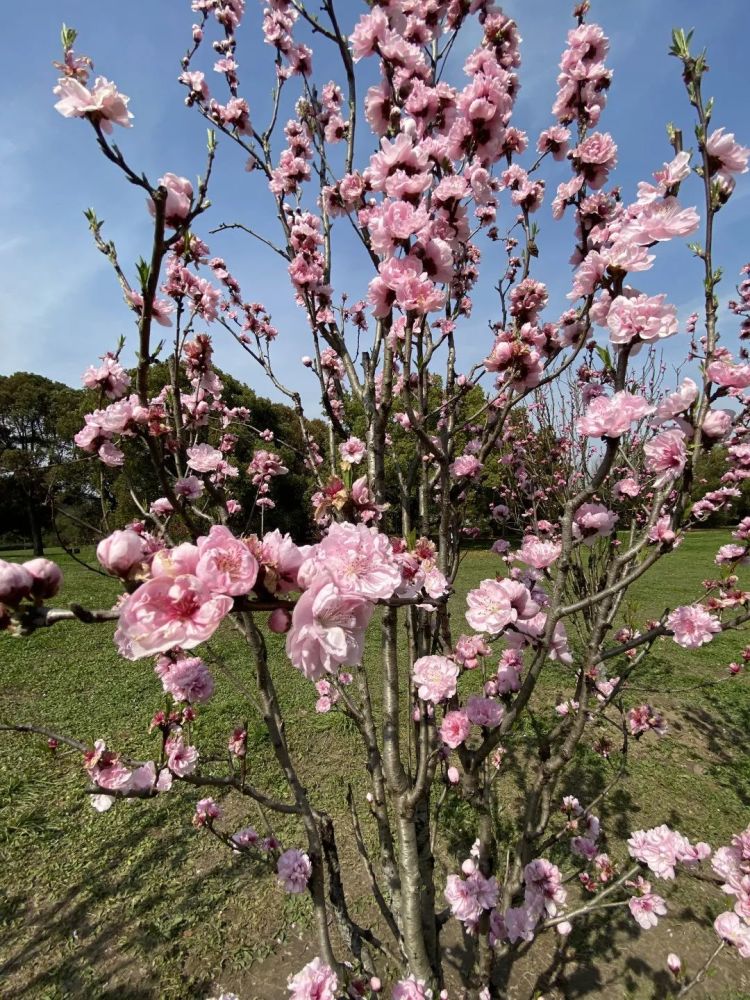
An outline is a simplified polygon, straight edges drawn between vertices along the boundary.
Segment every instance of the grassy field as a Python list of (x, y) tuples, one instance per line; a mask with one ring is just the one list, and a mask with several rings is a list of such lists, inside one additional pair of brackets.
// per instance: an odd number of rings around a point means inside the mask
[[(149, 802), (124, 802), (100, 816), (87, 804), (79, 755), (61, 748), (52, 752), (37, 738), (0, 734), (0, 998), (203, 998), (220, 986), (237, 991), (243, 1000), (266, 1000), (285, 995), (284, 979), (310, 957), (299, 944), (310, 918), (307, 899), (280, 893), (270, 875), (245, 859), (234, 858), (190, 825), (195, 794), (183, 788)], [(750, 694), (745, 676), (713, 685), (742, 646), (736, 634), (689, 655), (669, 640), (662, 641), (633, 685), (632, 699), (649, 700), (664, 712), (670, 725), (666, 738), (633, 744), (628, 777), (599, 811), (615, 842), (629, 830), (668, 821), (688, 836), (720, 845), (750, 820), (750, 762), (746, 747), (750, 723)], [(155, 753), (155, 738), (147, 735), (148, 720), (164, 701), (149, 662), (128, 663), (115, 656), (111, 625), (83, 626), (72, 622), (20, 640), (0, 635), (0, 721), (35, 722), (86, 741), (102, 738), (131, 757), (147, 759)], [(551, 983), (522, 967), (512, 997), (665, 997), (664, 962), (668, 951), (678, 951), (694, 970), (715, 944), (709, 922), (726, 906), (700, 883), (685, 880), (658, 929), (636, 935), (634, 925), (623, 922), (585, 937), (573, 933)], [(314, 799), (343, 821), (340, 844), (344, 874), (356, 897), (355, 910), (368, 911), (369, 899), (356, 856), (348, 848), (344, 782), (361, 750), (351, 723), (340, 714), (315, 715), (313, 689), (283, 657), (283, 638), (269, 636), (273, 667), (291, 745)], [(639, 622), (701, 595), (700, 580), (715, 573), (711, 558), (728, 533), (707, 531), (694, 536), (633, 589), (627, 610)], [(249, 719), (248, 760), (257, 784), (282, 796), (285, 792), (256, 712), (218, 664), (216, 696), (198, 719), (196, 742), (204, 753), (223, 756), (230, 729)], [(61, 600), (108, 607), (119, 592), (117, 585), (53, 551), (67, 578)], [(723, 1000), (750, 997), (749, 977), (739, 959), (729, 954), (693, 996)], [(582, 748), (568, 789), (595, 795), (618, 765)], [(237, 680), (252, 689), (252, 675), (241, 644), (229, 627), (223, 627), (210, 645), (210, 659), (231, 663)], [(463, 562), (457, 597), (500, 566), (495, 555), (472, 550)], [(449, 798), (445, 813), (454, 845), (471, 841), (470, 821), (460, 803)], [(518, 794), (524, 778), (523, 737), (510, 746), (506, 766), (509, 799)], [(551, 663), (543, 678), (543, 698), (570, 696), (569, 673)], [(229, 826), (263, 821), (232, 801), (227, 806)], [(377, 638), (374, 634), (367, 649), (367, 668), (377, 675)], [(287, 843), (299, 842), (293, 824), (275, 828)], [(4, 558), (29, 558), (25, 553), (2, 553)]]

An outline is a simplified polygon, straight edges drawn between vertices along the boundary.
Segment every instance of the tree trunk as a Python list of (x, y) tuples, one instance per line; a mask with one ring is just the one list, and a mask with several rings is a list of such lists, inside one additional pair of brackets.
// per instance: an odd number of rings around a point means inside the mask
[(36, 557), (44, 556), (44, 551), (41, 527), (37, 514), (35, 502), (33, 495), (27, 495), (27, 509), (31, 539), (34, 555)]

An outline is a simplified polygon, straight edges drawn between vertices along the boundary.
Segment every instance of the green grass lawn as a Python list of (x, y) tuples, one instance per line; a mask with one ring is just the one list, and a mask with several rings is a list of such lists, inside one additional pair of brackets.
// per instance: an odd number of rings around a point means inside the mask
[[(179, 998), (208, 996), (217, 983), (237, 990), (243, 1000), (263, 1000), (282, 995), (286, 975), (300, 966), (282, 961), (310, 920), (307, 899), (280, 893), (271, 874), (244, 858), (234, 858), (190, 825), (196, 793), (181, 787), (154, 800), (122, 802), (101, 816), (88, 805), (79, 754), (61, 748), (53, 752), (38, 738), (0, 734), (0, 997), (67, 998)], [(632, 701), (647, 700), (665, 712), (669, 735), (632, 745), (628, 777), (598, 810), (615, 843), (630, 830), (668, 821), (688, 836), (720, 845), (750, 820), (750, 761), (745, 747), (750, 726), (750, 696), (745, 676), (714, 685), (741, 648), (741, 636), (729, 635), (692, 654), (663, 639), (633, 684)], [(100, 737), (132, 758), (152, 758), (158, 741), (146, 731), (151, 715), (165, 703), (149, 661), (128, 664), (115, 654), (112, 625), (65, 624), (19, 639), (0, 635), (0, 721), (39, 723), (87, 742)], [(667, 921), (637, 940), (631, 926), (571, 942), (573, 965), (589, 970), (589, 978), (545, 997), (656, 997), (667, 951), (678, 950), (693, 968), (714, 945), (708, 924), (725, 906), (699, 882), (679, 888), (670, 914), (678, 920), (691, 913), (706, 929), (682, 921), (673, 940)], [(290, 742), (313, 798), (341, 820), (340, 845), (344, 874), (355, 895), (355, 910), (368, 911), (368, 894), (350, 838), (345, 805), (346, 780), (362, 756), (356, 732), (344, 716), (314, 714), (314, 689), (285, 661), (282, 638), (269, 635), (269, 648)], [(195, 741), (204, 755), (224, 756), (230, 729), (248, 719), (250, 773), (258, 785), (284, 798), (285, 791), (255, 708), (233, 685), (238, 682), (253, 691), (252, 671), (240, 639), (225, 625), (210, 644), (211, 659), (232, 665), (233, 679), (216, 666), (217, 693), (197, 721)], [(625, 613), (640, 622), (701, 595), (700, 580), (715, 573), (711, 558), (727, 532), (700, 531), (633, 588)], [(66, 574), (62, 601), (108, 607), (118, 595), (118, 585), (52, 550)], [(595, 794), (618, 766), (594, 754), (589, 743), (579, 751), (567, 790)], [(691, 995), (727, 1000), (745, 997), (742, 962), (729, 955), (713, 979)], [(570, 672), (552, 663), (544, 673), (535, 711), (550, 721), (553, 699), (570, 697)], [(455, 600), (501, 566), (496, 555), (470, 550), (463, 563)], [(507, 746), (507, 799), (523, 790), (524, 734)], [(450, 797), (445, 812), (453, 844), (463, 846), (472, 839), (471, 817)], [(228, 826), (263, 825), (263, 817), (230, 799), (227, 805)], [(378, 637), (374, 631), (367, 648), (366, 666), (377, 678)], [(285, 843), (301, 842), (293, 823), (281, 822), (274, 828)], [(3, 558), (28, 558), (28, 554), (3, 552)]]

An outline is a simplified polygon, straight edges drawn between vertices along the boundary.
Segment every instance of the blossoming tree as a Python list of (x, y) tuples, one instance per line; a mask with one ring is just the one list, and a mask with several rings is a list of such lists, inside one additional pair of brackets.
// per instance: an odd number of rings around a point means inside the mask
[[(625, 758), (629, 740), (658, 738), (665, 725), (658, 708), (637, 702), (629, 687), (656, 642), (666, 638), (689, 652), (750, 620), (750, 595), (739, 588), (735, 568), (750, 558), (750, 523), (743, 521), (715, 557), (720, 573), (690, 605), (667, 609), (658, 619), (625, 626), (620, 616), (627, 591), (711, 513), (728, 508), (750, 470), (747, 411), (750, 366), (719, 341), (714, 226), (750, 156), (730, 131), (712, 126), (713, 102), (704, 98), (705, 59), (678, 30), (672, 42), (695, 118), (694, 144), (672, 127), (669, 160), (632, 193), (609, 188), (618, 146), (601, 124), (611, 81), (607, 38), (580, 3), (566, 41), (549, 127), (532, 139), (512, 122), (521, 61), (518, 28), (492, 0), (391, 0), (364, 5), (267, 0), (261, 29), (276, 58), (269, 117), (260, 124), (238, 74), (245, 0), (192, 0), (196, 23), (180, 69), (187, 105), (210, 124), (206, 168), (197, 183), (170, 172), (150, 181), (112, 140), (115, 129), (133, 126), (128, 98), (74, 51), (75, 32), (64, 27), (56, 108), (64, 117), (84, 119), (107, 161), (145, 194), (153, 222), (151, 249), (134, 269), (121, 259), (94, 212), (87, 213), (93, 239), (110, 262), (136, 325), (134, 376), (126, 370), (129, 345), (120, 343), (83, 374), (101, 400), (76, 437), (78, 447), (110, 467), (123, 463), (123, 440), (153, 464), (162, 495), (137, 498), (144, 518), (102, 538), (96, 553), (103, 568), (122, 582), (123, 594), (113, 609), (51, 606), (63, 580), (49, 560), (0, 565), (1, 626), (25, 637), (41, 627), (78, 628), (115, 620), (117, 649), (137, 669), (153, 669), (173, 707), (153, 717), (154, 759), (133, 762), (124, 747), (90, 746), (21, 721), (3, 728), (44, 735), (80, 750), (94, 808), (105, 811), (123, 798), (167, 795), (176, 781), (196, 788), (195, 825), (233, 850), (263, 859), (277, 872), (281, 891), (311, 895), (318, 957), (288, 979), (294, 1000), (390, 995), (396, 1000), (502, 996), (514, 962), (551, 933), (565, 935), (589, 914), (626, 909), (647, 930), (668, 911), (662, 894), (680, 870), (701, 865), (728, 900), (703, 957), (674, 990), (687, 993), (725, 945), (750, 958), (750, 827), (716, 850), (664, 825), (633, 832), (620, 849), (604, 853), (596, 799), (580, 802), (567, 777), (577, 749), (613, 723)], [(279, 223), (274, 241), (241, 224), (285, 262), (294, 297), (309, 326), (309, 355), (301, 360), (317, 381), (330, 437), (316, 442), (298, 392), (287, 385), (271, 315), (247, 297), (225, 260), (212, 254), (202, 236), (218, 142), (240, 146)], [(266, 630), (286, 635), (287, 668), (308, 678), (319, 710), (344, 712), (360, 736), (367, 797), (349, 796), (350, 823), (339, 829), (300, 778), (267, 660)], [(310, 545), (262, 526), (276, 480), (287, 471), (269, 433), (244, 409), (227, 407), (211, 358), (215, 336), (230, 336), (295, 410), (315, 491), (316, 540)], [(248, 767), (246, 728), (229, 731), (227, 764), (205, 763), (192, 735), (196, 713), (209, 712), (214, 682), (200, 648), (227, 621), (247, 643), (242, 670), (254, 677), (259, 709), (288, 794), (278, 799)], [(452, 596), (460, 565), (466, 501), (494, 473), (497, 573), (469, 592), (464, 608)], [(548, 291), (537, 275), (541, 233), (533, 218), (547, 194), (543, 172), (556, 184), (552, 215), (575, 220), (569, 307), (558, 319), (547, 315)], [(668, 297), (639, 291), (639, 274), (655, 267), (662, 243), (701, 232), (690, 246), (705, 305), (683, 331)], [(469, 370), (459, 370), (457, 344), (469, 324), (481, 260), (499, 278), (489, 337)], [(272, 832), (229, 828), (218, 800), (231, 794), (298, 821), (299, 843), (284, 845)], [(353, 302), (331, 280), (337, 237), (346, 230), (372, 269), (366, 298)], [(342, 837), (354, 840), (375, 902), (365, 926), (352, 913), (337, 851)], [(445, 861), (440, 809), (448, 795), (466, 803), (476, 837), (468, 856)], [(523, 729), (530, 780), (520, 807), (503, 776), (502, 756)], [(693, 501), (700, 456), (722, 442), (728, 455), (723, 487)], [(668, 337), (682, 340), (687, 373), (667, 385), (654, 351)], [(449, 976), (444, 941), (460, 928), (471, 961), (460, 983)], [(172, 380), (154, 395), (155, 323), (165, 329)], [(568, 680), (566, 700), (546, 706), (538, 684), (550, 661)], [(239, 433), (256, 434), (259, 447), (246, 470), (231, 461)], [(254, 510), (243, 512), (232, 493), (239, 476), (257, 488)], [(446, 82), (456, 39), (477, 37), (474, 49)], [(730, 307), (749, 334), (750, 279)], [(379, 630), (380, 664), (363, 667), (366, 630)], [(385, 466), (395, 437), (403, 444), (389, 486)], [(223, 85), (213, 94), (204, 71), (212, 65)], [(281, 110), (294, 89), (293, 116), (283, 124)], [(355, 408), (364, 430), (354, 435), (350, 415)], [(669, 967), (679, 981), (681, 960), (670, 954)], [(239, 689), (238, 712), (254, 710)]]

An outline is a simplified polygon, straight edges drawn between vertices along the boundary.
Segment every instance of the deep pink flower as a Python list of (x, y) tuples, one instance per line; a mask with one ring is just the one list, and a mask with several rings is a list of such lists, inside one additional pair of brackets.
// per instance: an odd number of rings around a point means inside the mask
[(440, 729), (440, 734), (441, 738), (446, 745), (452, 749), (455, 749), (463, 743), (469, 735), (471, 723), (465, 711), (459, 710), (454, 710), (446, 713), (443, 719)]
[[(167, 225), (176, 229), (187, 217), (190, 211), (193, 197), (193, 188), (191, 182), (186, 178), (178, 176), (173, 173), (167, 173), (159, 179), (157, 184), (168, 191), (165, 203), (165, 220)], [(155, 214), (154, 202), (150, 199), (148, 203), (151, 214)]]
[(181, 734), (178, 734), (169, 738), (165, 746), (168, 767), (172, 773), (179, 777), (183, 777), (194, 772), (199, 754), (195, 747), (189, 746), (185, 743)]
[(172, 578), (167, 576), (153, 578), (140, 586), (134, 593), (125, 598), (121, 606), (119, 624), (115, 637), (121, 655), (128, 659), (136, 659), (175, 648), (190, 649), (211, 637), (233, 606), (232, 597), (213, 594), (205, 584), (195, 576), (186, 574)]
[(352, 465), (356, 465), (362, 462), (366, 454), (366, 447), (363, 441), (356, 437), (350, 437), (347, 441), (339, 445), (339, 453), (342, 461)]

